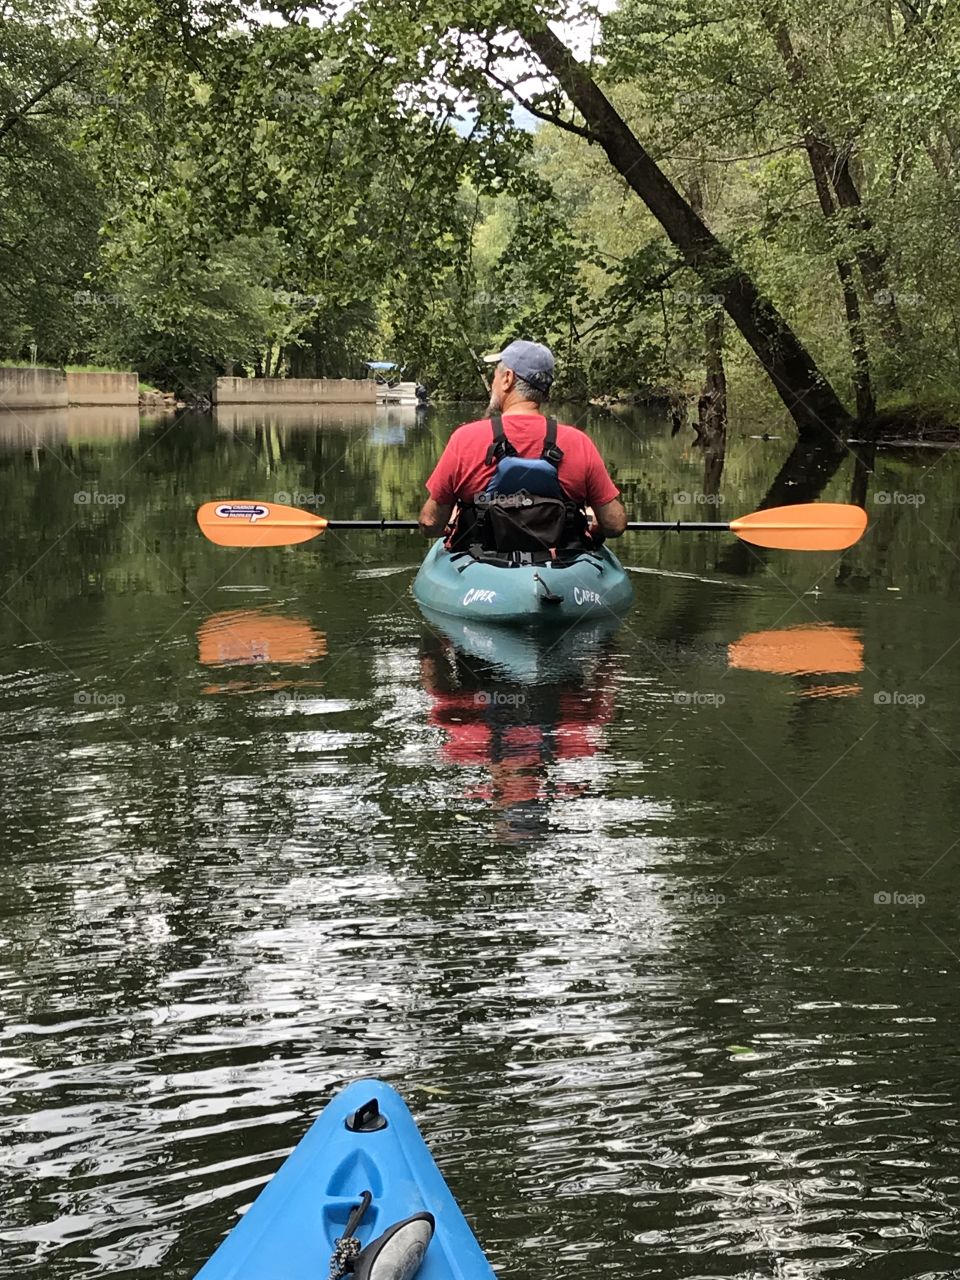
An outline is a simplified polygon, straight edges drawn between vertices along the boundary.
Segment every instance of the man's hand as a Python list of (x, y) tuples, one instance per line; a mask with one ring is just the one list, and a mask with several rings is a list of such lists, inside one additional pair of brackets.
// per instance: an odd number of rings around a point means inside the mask
[(450, 520), (453, 508), (451, 504), (439, 504), (429, 497), (421, 511), (419, 518), (420, 529), (426, 537), (435, 537), (443, 535)]
[(595, 510), (587, 505), (585, 509), (588, 522), (588, 533), (593, 537), (597, 529), (605, 538), (615, 538), (620, 536), (624, 533), (627, 523), (627, 517), (625, 509), (619, 499), (615, 499), (610, 502), (599, 507)]

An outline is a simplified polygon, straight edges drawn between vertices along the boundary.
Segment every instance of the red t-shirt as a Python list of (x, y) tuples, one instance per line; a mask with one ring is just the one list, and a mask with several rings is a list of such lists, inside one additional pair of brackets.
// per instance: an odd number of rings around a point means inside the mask
[[(426, 485), (430, 497), (440, 505), (453, 504), (458, 498), (469, 499), (486, 488), (495, 471), (495, 466), (485, 464), (485, 457), (493, 439), (490, 418), (463, 424), (454, 431)], [(594, 442), (581, 430), (571, 425), (557, 424), (557, 444), (564, 454), (558, 470), (559, 483), (572, 501), (598, 508), (616, 499), (620, 492), (610, 477)], [(539, 413), (503, 414), (504, 434), (522, 458), (540, 457), (546, 430), (546, 418)]]

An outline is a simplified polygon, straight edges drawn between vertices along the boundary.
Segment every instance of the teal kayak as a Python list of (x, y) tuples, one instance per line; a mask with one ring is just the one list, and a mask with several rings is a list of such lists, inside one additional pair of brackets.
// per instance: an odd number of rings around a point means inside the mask
[(567, 625), (582, 620), (623, 615), (633, 602), (633, 589), (628, 575), (617, 557), (605, 545), (572, 558), (540, 565), (497, 566), (464, 554), (450, 554), (439, 539), (427, 554), (413, 583), (413, 594), (422, 607), (444, 615), (506, 625)]
[(354, 1280), (470, 1280), (495, 1280), (494, 1274), (402, 1099), (387, 1083), (365, 1079), (350, 1085), (333, 1099), (244, 1216), (197, 1275), (195, 1280), (321, 1280), (339, 1270)]

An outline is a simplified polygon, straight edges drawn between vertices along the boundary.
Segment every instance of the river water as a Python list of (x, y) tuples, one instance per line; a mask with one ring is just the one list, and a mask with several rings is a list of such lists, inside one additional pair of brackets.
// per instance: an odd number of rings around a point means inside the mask
[[(198, 536), (192, 511), (210, 497), (290, 498), (338, 517), (416, 515), (425, 477), (458, 412), (439, 409), (420, 425), (402, 412), (131, 421), (121, 413), (23, 415), (0, 423), (2, 789), (0, 793), (0, 1179), (0, 1278), (191, 1277), (338, 1086), (361, 1075), (383, 1076), (402, 1090), (500, 1276), (528, 1280), (581, 1276), (755, 1277), (861, 1273), (879, 1280), (958, 1275), (957, 995), (960, 966), (955, 889), (959, 849), (960, 459), (934, 451), (879, 455), (868, 485), (869, 535), (843, 556), (737, 552), (726, 535), (630, 535), (618, 548), (635, 573), (637, 603), (620, 630), (591, 628), (547, 652), (515, 639), (481, 660), (423, 621), (408, 591), (423, 545), (416, 534), (335, 534), (296, 548), (249, 552), (216, 549)], [(730, 518), (759, 502), (788, 451), (788, 440), (734, 437), (718, 493), (705, 494), (701, 456), (656, 417), (597, 415), (586, 421), (638, 517)], [(856, 480), (847, 460), (822, 495), (846, 501)]]

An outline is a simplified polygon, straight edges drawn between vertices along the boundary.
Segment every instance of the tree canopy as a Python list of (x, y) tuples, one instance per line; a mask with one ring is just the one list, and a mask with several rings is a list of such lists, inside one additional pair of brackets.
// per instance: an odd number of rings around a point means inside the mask
[(161, 384), (200, 388), (219, 372), (359, 375), (364, 358), (387, 356), (449, 395), (481, 392), (474, 354), (519, 333), (552, 343), (561, 359), (562, 391), (589, 396), (683, 388), (699, 378), (712, 342), (720, 341), (733, 378), (785, 401), (799, 425), (837, 425), (880, 404), (953, 398), (960, 380), (960, 218), (956, 198), (960, 27), (951, 3), (840, 2), (827, 12), (808, 0), (624, 0), (608, 13), (516, 0), (475, 0), (453, 7), (435, 0), (381, 0), (272, 7), (211, 1), (97, 0), (82, 9), (33, 0), (4, 19), (0, 65), (0, 356), (123, 362)]

